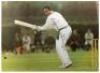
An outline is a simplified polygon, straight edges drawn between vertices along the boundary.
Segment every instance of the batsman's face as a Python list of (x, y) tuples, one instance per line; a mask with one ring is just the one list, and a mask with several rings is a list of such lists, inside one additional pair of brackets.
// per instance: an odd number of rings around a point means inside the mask
[(43, 9), (43, 11), (44, 15), (48, 16), (50, 12), (51, 11), (47, 9)]

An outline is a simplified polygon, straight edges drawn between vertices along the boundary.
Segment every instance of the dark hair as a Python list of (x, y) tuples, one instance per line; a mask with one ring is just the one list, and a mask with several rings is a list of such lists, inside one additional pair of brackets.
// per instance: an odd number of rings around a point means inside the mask
[(51, 10), (51, 7), (49, 6), (44, 6), (43, 9), (46, 9)]

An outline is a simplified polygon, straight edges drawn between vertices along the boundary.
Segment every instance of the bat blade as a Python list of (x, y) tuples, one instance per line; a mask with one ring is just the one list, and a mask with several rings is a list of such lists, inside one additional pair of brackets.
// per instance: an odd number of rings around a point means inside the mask
[(38, 27), (34, 24), (34, 25), (20, 20), (14, 20), (14, 22), (17, 26), (18, 25), (30, 28), (35, 29)]

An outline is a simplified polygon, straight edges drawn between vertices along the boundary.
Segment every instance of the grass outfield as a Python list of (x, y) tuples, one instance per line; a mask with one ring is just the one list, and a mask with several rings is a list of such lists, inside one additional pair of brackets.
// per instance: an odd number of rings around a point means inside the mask
[(2, 71), (98, 71), (98, 66), (97, 62), (98, 64), (97, 60), (98, 56), (97, 51), (95, 55), (92, 55), (94, 54), (90, 52), (92, 51), (84, 51), (80, 50), (80, 51), (73, 52), (69, 51), (70, 56), (73, 62), (73, 65), (70, 67), (66, 69), (61, 69), (59, 68), (60, 62), (56, 53), (55, 52), (49, 53), (37, 53), (25, 54), (21, 55), (9, 54), (7, 57), (7, 59), (4, 59), (5, 54), (2, 55)]

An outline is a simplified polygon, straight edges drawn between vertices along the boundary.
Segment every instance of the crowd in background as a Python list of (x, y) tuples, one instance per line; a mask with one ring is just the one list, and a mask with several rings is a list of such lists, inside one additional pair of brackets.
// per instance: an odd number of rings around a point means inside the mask
[[(76, 51), (76, 50), (81, 48), (88, 51), (89, 50), (92, 48), (94, 36), (93, 32), (89, 29), (85, 32), (84, 37), (84, 38), (79, 36), (81, 35), (79, 34), (77, 29), (73, 30), (73, 31), (70, 41), (70, 46), (72, 50), (72, 51)], [(81, 40), (84, 39), (84, 43), (82, 45)]]
[[(14, 50), (16, 54), (28, 53), (33, 52), (39, 52), (41, 50), (43, 52), (47, 52), (48, 53), (54, 49), (55, 48), (54, 44), (55, 46), (55, 38), (54, 38), (50, 36), (48, 36), (44, 39), (42, 36), (42, 32), (40, 31), (34, 31), (34, 42), (32, 39), (31, 35), (29, 33), (25, 33), (23, 34), (19, 31), (18, 30), (15, 34), (14, 41), (15, 41), (14, 44), (15, 42), (14, 47), (15, 49)], [(68, 43), (70, 44), (66, 45), (70, 47), (70, 51), (71, 50), (74, 52), (79, 49), (82, 49), (87, 51), (91, 50), (92, 45), (94, 37), (94, 36), (93, 32), (89, 29), (85, 32), (84, 37), (84, 38), (81, 37), (80, 34), (77, 29), (74, 29)], [(81, 39), (83, 39), (85, 40), (83, 44), (81, 43)]]

